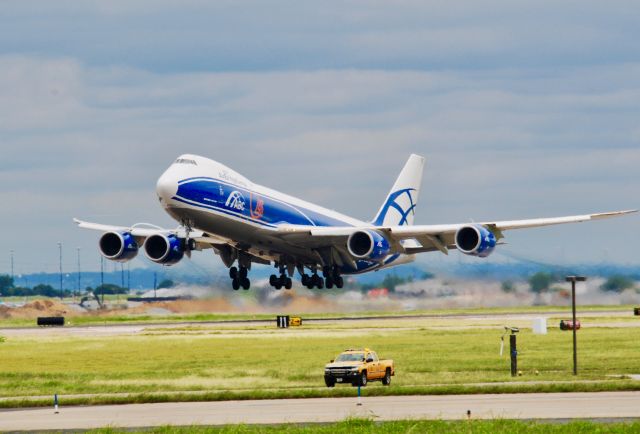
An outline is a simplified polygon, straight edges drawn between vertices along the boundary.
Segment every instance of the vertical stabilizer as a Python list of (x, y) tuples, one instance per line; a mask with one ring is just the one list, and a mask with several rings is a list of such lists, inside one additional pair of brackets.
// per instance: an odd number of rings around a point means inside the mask
[(423, 170), (425, 161), (424, 157), (414, 154), (412, 154), (409, 158), (372, 223), (378, 226), (389, 226), (412, 225), (414, 220), (415, 211), (422, 179)]

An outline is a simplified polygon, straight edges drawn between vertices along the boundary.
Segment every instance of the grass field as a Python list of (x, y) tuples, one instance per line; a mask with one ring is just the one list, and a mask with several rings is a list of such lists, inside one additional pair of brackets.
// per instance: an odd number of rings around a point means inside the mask
[[(289, 433), (295, 434), (316, 433), (338, 434), (395, 433), (420, 433), (431, 434), (449, 433), (472, 434), (567, 433), (576, 434), (599, 433), (636, 433), (640, 431), (640, 422), (614, 423), (584, 422), (558, 423), (504, 420), (482, 421), (458, 421), (454, 422), (436, 421), (411, 421), (377, 422), (356, 419), (332, 424), (255, 426), (242, 425), (218, 427), (164, 427), (138, 431), (142, 432), (164, 434), (181, 434), (185, 433), (206, 434), (236, 434)], [(95, 434), (108, 434), (124, 432), (131, 432), (131, 430), (121, 431), (114, 429), (106, 428), (89, 432)]]
[[(0, 343), (0, 406), (50, 405), (50, 396), (57, 392), (65, 404), (76, 404), (299, 397), (350, 396), (355, 392), (349, 385), (328, 389), (323, 384), (323, 365), (345, 348), (366, 346), (377, 350), (381, 357), (395, 359), (397, 373), (389, 388), (375, 383), (366, 388), (366, 395), (399, 394), (488, 393), (538, 391), (640, 390), (640, 382), (621, 378), (627, 374), (640, 374), (639, 340), (640, 328), (626, 327), (603, 327), (585, 328), (579, 332), (579, 376), (572, 376), (571, 333), (550, 328), (548, 336), (538, 336), (525, 329), (518, 335), (520, 377), (512, 378), (509, 374), (508, 349), (503, 357), (498, 356), (501, 330), (497, 328), (466, 328), (478, 323), (473, 320), (410, 319), (405, 321), (355, 322), (337, 322), (330, 324), (306, 324), (300, 329), (279, 330), (272, 326), (219, 326), (207, 325), (152, 329), (142, 334), (128, 335), (72, 337), (40, 336), (14, 336)], [(501, 320), (480, 322), (486, 327), (499, 325)], [(96, 396), (73, 396), (80, 394), (96, 394)]]
[[(67, 324), (82, 326), (109, 324), (147, 324), (189, 322), (223, 321), (244, 320), (273, 320), (275, 313), (199, 313), (160, 315), (131, 315), (122, 310), (122, 314), (113, 313), (108, 315), (79, 315), (67, 317)], [(458, 315), (518, 313), (526, 314), (531, 313), (566, 312), (566, 316), (570, 316), (570, 306), (526, 306), (525, 307), (491, 308), (477, 307), (479, 308), (424, 310), (419, 310), (408, 312), (371, 311), (325, 313), (316, 313), (304, 314), (304, 318), (311, 319), (382, 316), (389, 316), (406, 315), (411, 316), (430, 315)], [(593, 306), (580, 306), (579, 313), (584, 314), (613, 311), (628, 314), (631, 320), (634, 305), (595, 305)], [(34, 319), (11, 318), (0, 320), (0, 327), (4, 328), (19, 327), (37, 327)], [(11, 301), (5, 297), (4, 301)], [(39, 297), (29, 301), (43, 298)]]

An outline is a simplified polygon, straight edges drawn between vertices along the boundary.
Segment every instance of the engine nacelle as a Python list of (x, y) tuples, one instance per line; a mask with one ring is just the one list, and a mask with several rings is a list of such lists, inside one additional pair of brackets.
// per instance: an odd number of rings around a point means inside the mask
[(458, 250), (465, 254), (484, 258), (490, 255), (493, 251), (497, 243), (497, 239), (493, 233), (481, 225), (470, 225), (459, 228), (455, 235), (455, 243)]
[(390, 251), (390, 246), (386, 238), (385, 238), (377, 232), (368, 230), (354, 232), (350, 235), (347, 242), (348, 251), (354, 258), (376, 261), (380, 261), (387, 257)]
[(126, 262), (136, 257), (138, 253), (138, 245), (134, 237), (129, 232), (107, 232), (100, 237), (99, 244), (99, 248), (101, 255), (110, 260), (121, 262)]
[(184, 241), (172, 234), (167, 235), (161, 234), (155, 234), (147, 238), (144, 245), (145, 255), (152, 261), (164, 265), (173, 265), (177, 263), (183, 258), (185, 252)]

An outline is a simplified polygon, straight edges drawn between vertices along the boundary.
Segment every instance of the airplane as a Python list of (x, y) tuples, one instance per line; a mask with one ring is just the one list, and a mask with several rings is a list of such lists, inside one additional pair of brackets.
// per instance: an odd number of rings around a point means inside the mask
[(143, 223), (127, 226), (114, 226), (75, 220), (79, 227), (103, 232), (98, 242), (101, 255), (112, 261), (126, 262), (137, 256), (141, 245), (147, 258), (156, 263), (168, 266), (176, 264), (194, 251), (213, 249), (228, 269), (234, 290), (250, 288), (249, 272), (253, 264), (273, 265), (278, 271), (269, 278), (270, 285), (276, 289), (291, 289), (295, 270), (300, 274), (302, 284), (308, 288), (343, 288), (343, 275), (364, 273), (412, 262), (418, 253), (438, 251), (446, 255), (452, 248), (471, 256), (486, 258), (504, 241), (504, 231), (603, 219), (638, 212), (631, 210), (562, 217), (507, 221), (429, 225), (413, 225), (425, 161), (424, 157), (412, 153), (374, 218), (369, 222), (356, 219), (254, 183), (223, 164), (201, 156), (187, 154), (179, 156), (157, 181), (156, 192), (163, 209), (180, 224), (174, 230)]

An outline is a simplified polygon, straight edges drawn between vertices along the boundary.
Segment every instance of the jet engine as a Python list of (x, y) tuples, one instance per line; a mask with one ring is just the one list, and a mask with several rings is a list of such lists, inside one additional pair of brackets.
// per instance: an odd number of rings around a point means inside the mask
[(459, 228), (455, 235), (455, 243), (458, 250), (465, 254), (484, 258), (490, 255), (493, 251), (497, 243), (497, 239), (493, 233), (483, 226), (479, 225), (469, 225)]
[(107, 259), (119, 262), (126, 262), (136, 257), (138, 253), (138, 245), (134, 237), (129, 232), (107, 232), (100, 237), (99, 244), (99, 249), (101, 254)]
[(185, 251), (185, 246), (183, 240), (172, 234), (155, 234), (148, 237), (144, 244), (144, 250), (147, 257), (152, 261), (167, 266), (176, 264), (183, 258)]
[(349, 237), (347, 243), (347, 247), (350, 254), (355, 258), (376, 261), (382, 260), (390, 253), (390, 246), (386, 238), (377, 232), (369, 230), (353, 232)]

